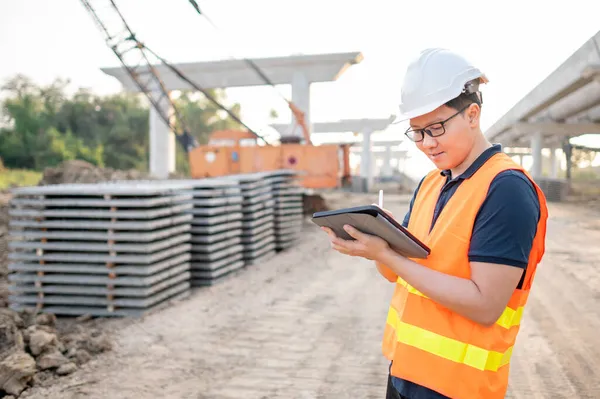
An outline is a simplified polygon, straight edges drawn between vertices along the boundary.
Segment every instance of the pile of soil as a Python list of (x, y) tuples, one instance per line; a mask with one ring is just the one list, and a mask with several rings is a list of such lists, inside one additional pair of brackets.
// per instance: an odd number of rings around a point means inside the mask
[(112, 349), (111, 341), (101, 330), (94, 326), (92, 321), (79, 320), (79, 323), (73, 323), (59, 327), (56, 318), (53, 314), (27, 311), (18, 312), (5, 308), (0, 310), (0, 397), (3, 393), (5, 398), (18, 397), (29, 387), (35, 385), (44, 385), (55, 377), (70, 374), (92, 359), (93, 356)]
[(72, 183), (94, 183), (107, 181), (124, 180), (146, 180), (151, 179), (149, 174), (134, 169), (128, 170), (118, 170), (110, 168), (100, 168), (87, 162), (80, 160), (73, 160), (64, 162), (56, 167), (52, 168), (46, 168), (43, 173), (43, 176), (38, 185), (46, 185)]

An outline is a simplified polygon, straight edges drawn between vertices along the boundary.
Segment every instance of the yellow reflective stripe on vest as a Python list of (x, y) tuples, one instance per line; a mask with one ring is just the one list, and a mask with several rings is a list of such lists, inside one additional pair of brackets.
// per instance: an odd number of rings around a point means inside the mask
[[(505, 308), (502, 314), (498, 319), (495, 324), (508, 329), (514, 326), (520, 325), (524, 309), (524, 307), (522, 306), (515, 310), (509, 307)], [(429, 299), (428, 297), (409, 284), (404, 280), (398, 276), (397, 283), (406, 288), (409, 293), (423, 297)]]
[(395, 329), (397, 339), (399, 343), (411, 346), (457, 363), (461, 363), (480, 370), (496, 371), (501, 367), (509, 363), (512, 353), (512, 346), (504, 353), (493, 351), (489, 351), (479, 347), (458, 341), (400, 321), (396, 310), (391, 306), (388, 314), (387, 323)]

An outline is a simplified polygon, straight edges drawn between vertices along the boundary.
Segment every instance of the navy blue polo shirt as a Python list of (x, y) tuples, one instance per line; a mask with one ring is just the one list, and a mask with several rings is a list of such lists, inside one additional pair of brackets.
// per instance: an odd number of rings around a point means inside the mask
[[(491, 182), (488, 193), (477, 214), (473, 229), (468, 256), (470, 261), (500, 264), (526, 269), (529, 255), (537, 229), (537, 225), (540, 215), (540, 206), (536, 191), (530, 181), (522, 172), (514, 170), (500, 172)], [(439, 172), (447, 178), (437, 202), (430, 229), (434, 226), (441, 211), (463, 181), (473, 176), (482, 165), (493, 155), (502, 151), (501, 145), (497, 144), (484, 151), (462, 175), (452, 178), (450, 170)], [(438, 399), (447, 397), (429, 389), (408, 381), (392, 377), (392, 382), (401, 395), (411, 399)], [(407, 228), (415, 199), (423, 180), (421, 180), (411, 200), (409, 208), (402, 225)], [(523, 284), (522, 277), (519, 287)]]

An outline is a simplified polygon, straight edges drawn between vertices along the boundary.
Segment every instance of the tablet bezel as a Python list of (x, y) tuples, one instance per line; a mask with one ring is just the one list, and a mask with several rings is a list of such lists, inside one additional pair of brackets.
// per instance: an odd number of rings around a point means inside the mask
[(350, 213), (358, 213), (369, 214), (375, 218), (379, 214), (418, 245), (429, 255), (431, 251), (429, 247), (411, 233), (410, 231), (400, 224), (392, 217), (376, 205), (366, 205), (364, 206), (360, 206), (347, 208), (343, 208), (335, 210), (315, 212), (312, 217), (314, 219), (331, 216)]

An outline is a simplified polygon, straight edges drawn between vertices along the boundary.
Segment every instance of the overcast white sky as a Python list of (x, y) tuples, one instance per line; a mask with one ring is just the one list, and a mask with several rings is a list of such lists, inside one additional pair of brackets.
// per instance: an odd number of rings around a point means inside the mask
[[(553, 3), (539, 0), (504, 1), (372, 0), (351, 2), (347, 0), (310, 0), (296, 1), (272, 0), (197, 0), (200, 6), (232, 41), (223, 41), (205, 19), (197, 15), (187, 0), (116, 0), (137, 36), (165, 58), (173, 62), (225, 59), (232, 55), (236, 57), (260, 57), (307, 53), (361, 51), (365, 58), (362, 63), (351, 68), (336, 83), (312, 85), (311, 118), (313, 122), (346, 118), (386, 117), (395, 112), (399, 85), (408, 59), (427, 46), (446, 47), (463, 53), (479, 66), (491, 80), (484, 93), (485, 104), (482, 120), (484, 130), (494, 122), (600, 29), (600, 1), (574, 0)], [(99, 67), (120, 65), (105, 43), (102, 35), (78, 0), (0, 0), (0, 81), (21, 72), (45, 84), (57, 77), (70, 78), (74, 86), (88, 86), (98, 93), (119, 91), (119, 83), (100, 72)], [(270, 87), (230, 89), (229, 98), (242, 103), (243, 117), (258, 128), (269, 123), (268, 112), (273, 107), (287, 118), (286, 106)], [(97, 7), (107, 4), (108, 0), (95, 0)], [(395, 130), (389, 134), (402, 134)]]

